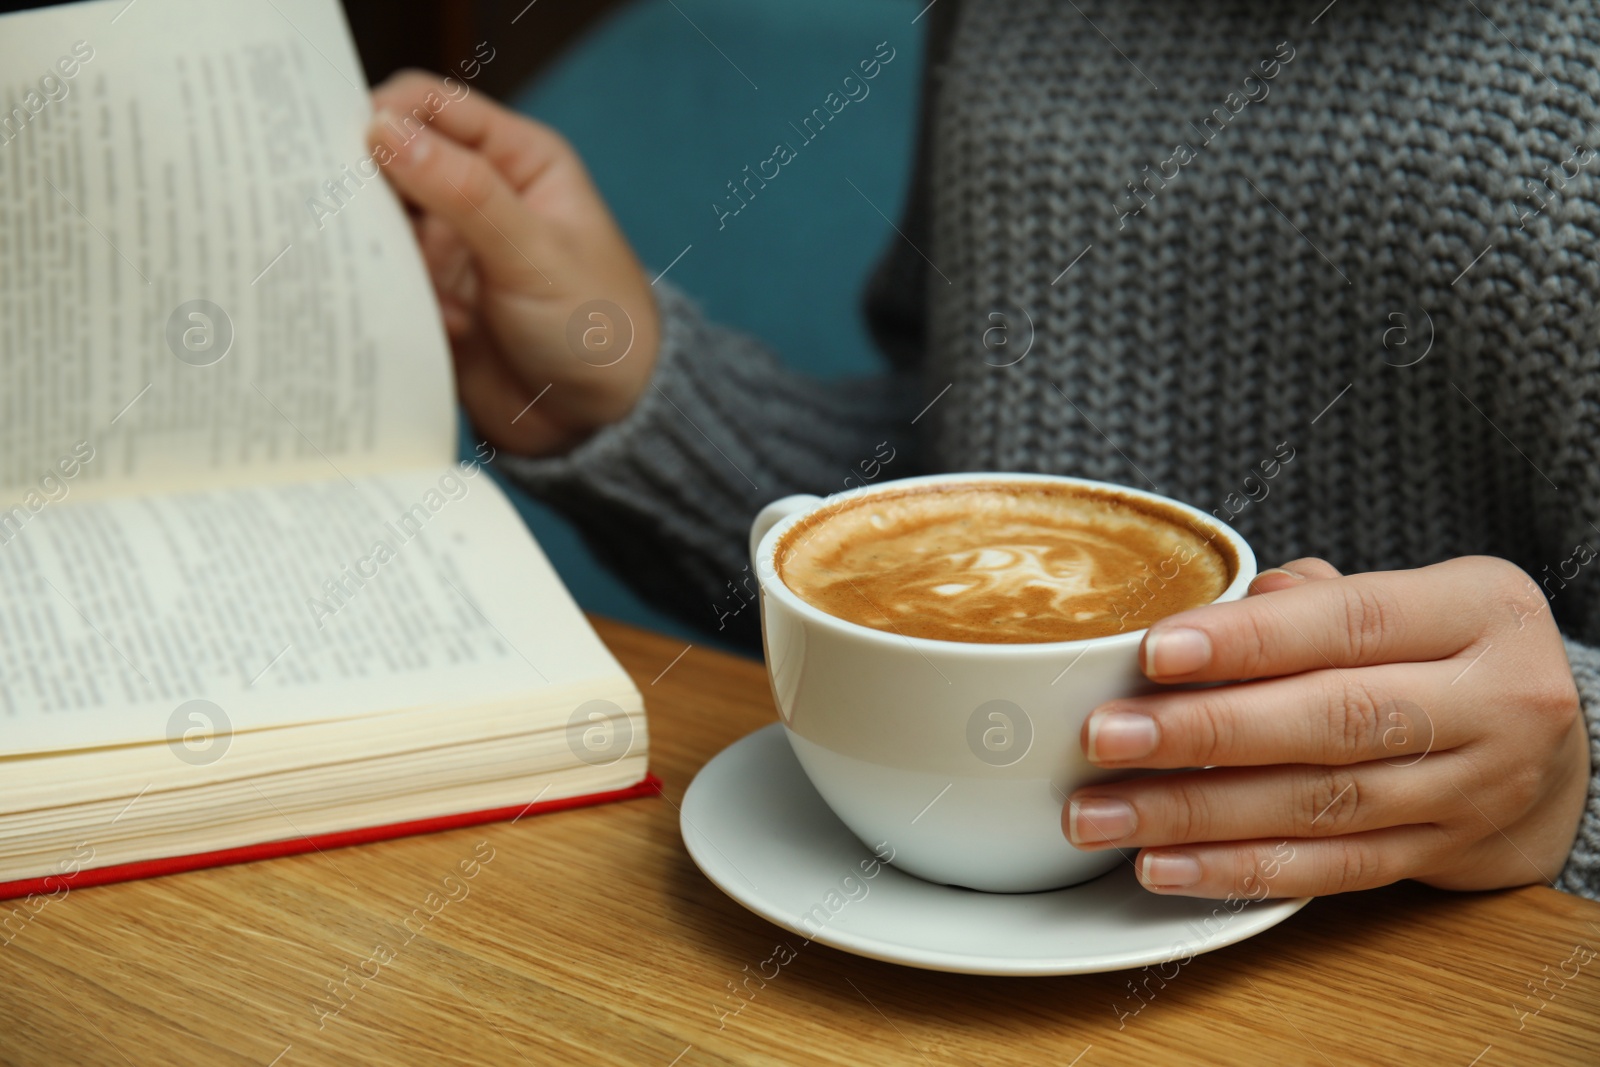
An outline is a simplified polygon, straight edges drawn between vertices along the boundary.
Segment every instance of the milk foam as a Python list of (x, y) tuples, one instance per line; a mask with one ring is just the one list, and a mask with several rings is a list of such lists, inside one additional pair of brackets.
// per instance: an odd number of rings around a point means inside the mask
[(790, 588), (823, 611), (878, 629), (945, 640), (1012, 643), (1069, 640), (1141, 628), (1160, 616), (1215, 600), (1232, 578), (1227, 559), (1175, 511), (1168, 515), (1133, 499), (1062, 487), (996, 482), (933, 487), (869, 496), (814, 517), (786, 535), (778, 554), (781, 577)]

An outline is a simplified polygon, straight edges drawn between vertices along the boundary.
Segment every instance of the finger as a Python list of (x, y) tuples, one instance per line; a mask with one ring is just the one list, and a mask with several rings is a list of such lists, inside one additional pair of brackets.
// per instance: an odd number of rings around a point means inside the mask
[(538, 223), (530, 209), (519, 201), (508, 182), (484, 156), (425, 127), (402, 128), (392, 122), (392, 116), (380, 113), (369, 133), (374, 147), (374, 156), (399, 194), (451, 225), (472, 252), (485, 278), (513, 290), (550, 285), (550, 277), (535, 264), (541, 252)]
[(1460, 802), (1451, 784), (1463, 775), (1460, 757), (1437, 756), (1413, 767), (1376, 761), (1345, 767), (1290, 765), (1256, 769), (1216, 769), (1099, 784), (1076, 791), (1065, 807), (1062, 823), (1070, 841), (1079, 848), (1159, 846), (1266, 839), (1331, 837), (1446, 819), (1455, 814)]
[(1250, 584), (1247, 594), (1254, 595), (1292, 587), (1307, 581), (1316, 581), (1342, 577), (1341, 572), (1327, 561), (1313, 557), (1305, 557), (1288, 562), (1279, 567), (1260, 572)]
[(1158, 893), (1216, 899), (1226, 902), (1217, 912), (1222, 921), (1256, 899), (1328, 895), (1384, 886), (1427, 869), (1453, 845), (1446, 832), (1435, 825), (1417, 824), (1317, 840), (1294, 839), (1262, 840), (1143, 850), (1134, 862), (1141, 885)]
[(570, 448), (573, 442), (572, 431), (548, 417), (552, 409), (541, 383), (533, 393), (500, 362), (478, 338), (469, 336), (453, 345), (458, 396), (475, 428), (497, 448), (510, 453), (535, 456), (547, 455)]
[(1181, 612), (1153, 625), (1141, 643), (1141, 668), (1150, 679), (1165, 682), (1216, 681), (1274, 676), (1327, 667), (1353, 667), (1386, 662), (1435, 660), (1451, 656), (1472, 644), (1481, 635), (1486, 601), (1499, 596), (1498, 588), (1485, 588), (1486, 573), (1511, 596), (1510, 563), (1485, 569), (1486, 560), (1465, 558), (1414, 570), (1366, 573), (1322, 581), (1309, 581), (1267, 594)]
[(1388, 664), (1354, 670), (1309, 671), (1283, 678), (1215, 687), (1170, 690), (1111, 701), (1092, 709), (1079, 735), (1086, 758), (1100, 767), (1181, 768), (1200, 766), (1258, 766), (1285, 763), (1311, 763), (1341, 766), (1379, 759), (1403, 759), (1459, 746), (1480, 732), (1470, 691), (1451, 688), (1457, 671), (1453, 664)]
[(473, 293), (472, 257), (471, 252), (449, 224), (437, 216), (429, 215), (419, 220), (416, 229), (419, 246), (436, 285), (470, 303)]
[(412, 219), (412, 226), (418, 245), (422, 252), (448, 333), (453, 340), (465, 336), (474, 324), (477, 286), (471, 253), (447, 223), (433, 215), (420, 215)]
[(475, 317), (470, 307), (461, 304), (442, 294), (440, 294), (440, 310), (447, 334), (453, 341), (463, 338), (470, 334), (476, 324)]
[(473, 322), (478, 293), (477, 276), (470, 251), (448, 225), (434, 216), (427, 216), (418, 228), (419, 242), (451, 336), (456, 337), (463, 335)]
[(439, 132), (485, 156), (515, 190), (523, 190), (553, 166), (577, 157), (565, 140), (557, 131), (504, 108), (486, 97), (471, 93), (463, 83), (414, 70), (399, 72), (373, 91), (374, 109), (390, 111), (404, 127), (433, 125)]

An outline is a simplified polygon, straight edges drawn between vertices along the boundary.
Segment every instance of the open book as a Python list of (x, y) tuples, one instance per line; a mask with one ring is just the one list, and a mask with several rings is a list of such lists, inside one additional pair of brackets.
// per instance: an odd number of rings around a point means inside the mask
[(509, 503), (481, 466), (493, 449), (458, 464), (456, 408), (446, 337), (408, 221), (365, 148), (370, 106), (361, 67), (337, 0), (104, 0), (0, 17), (0, 898), (490, 818), (650, 789), (641, 695), (590, 628)]

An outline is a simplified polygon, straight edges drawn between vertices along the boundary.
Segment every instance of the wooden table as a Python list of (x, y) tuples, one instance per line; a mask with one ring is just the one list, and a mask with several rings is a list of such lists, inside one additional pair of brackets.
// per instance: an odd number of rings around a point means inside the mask
[[(1409, 885), (1314, 902), (1288, 922), (1244, 943), (1193, 959), (1163, 990), (1152, 980), (1143, 1010), (1130, 1018), (1129, 972), (1045, 979), (999, 979), (916, 971), (810, 944), (719, 1030), (733, 981), (793, 937), (742, 909), (712, 886), (692, 864), (679, 837), (677, 805), (696, 770), (721, 748), (774, 718), (760, 665), (691, 647), (638, 630), (600, 620), (600, 631), (645, 692), (652, 723), (653, 768), (666, 782), (666, 796), (397, 841), (74, 892), (0, 950), (0, 1063), (21, 1064), (605, 1063), (656, 1067), (762, 1063), (882, 1064), (1428, 1064), (1433, 1067), (1600, 1063), (1600, 962), (1573, 947), (1600, 948), (1600, 905), (1540, 887), (1464, 896)], [(463, 899), (450, 904), (336, 1015), (319, 1020), (313, 1001), (349, 966), (354, 972), (388, 931), (484, 840), (494, 852)]]

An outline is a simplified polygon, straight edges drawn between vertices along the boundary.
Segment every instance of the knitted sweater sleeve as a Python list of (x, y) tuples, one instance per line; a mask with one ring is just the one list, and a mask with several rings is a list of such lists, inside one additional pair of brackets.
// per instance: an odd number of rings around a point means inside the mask
[(1600, 648), (1569, 639), (1565, 643), (1586, 720), (1591, 761), (1591, 775), (1586, 804), (1575, 842), (1564, 867), (1554, 883), (1555, 888), (1600, 901)]
[(745, 545), (749, 525), (759, 507), (786, 494), (808, 492), (823, 495), (871, 480), (913, 474), (911, 425), (918, 392), (899, 374), (825, 382), (790, 370), (751, 337), (707, 321), (685, 295), (663, 282), (656, 287), (663, 328), (658, 360), (651, 383), (631, 413), (560, 458), (501, 457), (498, 463), (509, 479), (567, 515), (599, 557), (650, 602), (672, 613), (747, 645), (760, 643), (754, 612), (740, 612), (724, 621), (722, 607), (749, 576)]

